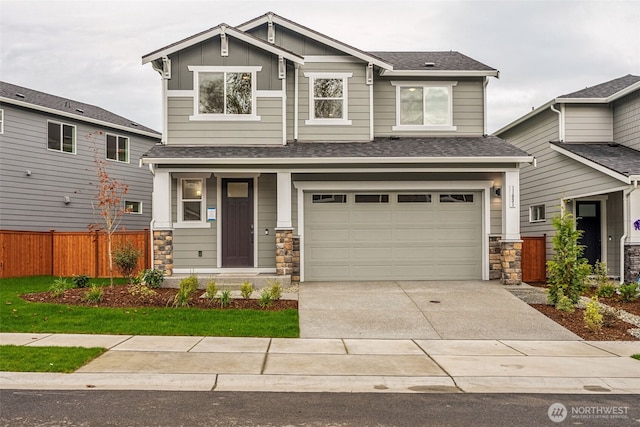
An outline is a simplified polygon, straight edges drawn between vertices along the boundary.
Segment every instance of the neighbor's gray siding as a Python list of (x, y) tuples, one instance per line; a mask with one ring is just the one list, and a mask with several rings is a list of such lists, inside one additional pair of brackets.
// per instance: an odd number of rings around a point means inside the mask
[(575, 104), (565, 106), (565, 142), (608, 142), (613, 140), (613, 130), (612, 113), (609, 105), (591, 105)]
[(394, 135), (409, 136), (440, 136), (476, 136), (484, 134), (484, 96), (483, 83), (481, 79), (458, 79), (454, 78), (440, 79), (429, 79), (428, 81), (436, 81), (440, 80), (451, 81), (457, 81), (457, 85), (453, 87), (453, 125), (457, 127), (456, 131), (447, 131), (443, 132), (431, 131), (410, 132), (393, 130), (392, 127), (396, 125), (396, 86), (391, 86), (391, 80), (427, 81), (425, 78), (378, 78), (374, 82), (374, 112), (375, 136), (382, 137)]
[(613, 115), (613, 137), (614, 141), (640, 151), (640, 90), (639, 90), (615, 102), (613, 105), (614, 110)]
[[(139, 168), (138, 159), (155, 144), (156, 140), (120, 131), (113, 131), (94, 125), (3, 104), (0, 108), (4, 109), (4, 134), (0, 136), (0, 229), (15, 230), (46, 231), (52, 229), (60, 231), (86, 231), (89, 224), (98, 221), (91, 204), (97, 194), (97, 189), (91, 184), (97, 181), (94, 149), (101, 160), (105, 158), (105, 132), (130, 137), (130, 160), (128, 164), (112, 161), (107, 162), (109, 175), (129, 185), (125, 199), (142, 202), (142, 215), (124, 214), (121, 226), (129, 230), (139, 230), (150, 227), (152, 176), (147, 168)], [(76, 126), (76, 154), (47, 150), (47, 121), (49, 120)], [(70, 196), (71, 204), (63, 204), (64, 196)], [(27, 169), (32, 175), (27, 176)]]

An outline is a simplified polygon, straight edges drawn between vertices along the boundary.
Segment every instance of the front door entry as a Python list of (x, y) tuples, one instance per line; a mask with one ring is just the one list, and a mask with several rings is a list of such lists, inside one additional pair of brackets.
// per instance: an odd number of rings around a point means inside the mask
[(584, 231), (579, 244), (585, 245), (584, 256), (592, 266), (598, 261), (603, 261), (601, 253), (602, 244), (601, 239), (601, 216), (600, 201), (578, 201), (576, 204), (577, 229)]
[(254, 267), (254, 215), (253, 192), (253, 179), (222, 178), (222, 191), (222, 267)]

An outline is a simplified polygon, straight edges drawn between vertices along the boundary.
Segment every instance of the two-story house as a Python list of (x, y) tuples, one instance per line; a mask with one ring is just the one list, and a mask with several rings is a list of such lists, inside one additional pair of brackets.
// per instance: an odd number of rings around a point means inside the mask
[(578, 229), (583, 231), (581, 242), (585, 247), (585, 256), (593, 266), (598, 261), (605, 261), (609, 274), (628, 282), (637, 281), (640, 274), (640, 191), (637, 186), (640, 175), (640, 76), (627, 75), (616, 79), (555, 98), (497, 131), (495, 134), (536, 157), (537, 167), (526, 165), (521, 171), (521, 224), (523, 235), (547, 235), (548, 257), (551, 256), (551, 238), (554, 234), (551, 219), (565, 209), (576, 217)]
[(222, 24), (142, 56), (161, 75), (165, 128), (163, 143), (152, 148), (141, 160), (153, 168), (153, 227), (155, 265), (171, 274), (274, 274), (300, 281), (363, 280), (503, 279), (507, 284), (520, 282), (519, 167), (534, 159), (520, 149), (486, 133), (486, 89), (490, 78), (499, 76), (497, 70), (457, 52), (365, 52), (270, 12), (236, 27)]
[(93, 207), (97, 194), (97, 172), (96, 159), (106, 160), (108, 174), (129, 186), (122, 206), (129, 212), (123, 216), (121, 225), (129, 230), (141, 230), (149, 227), (151, 219), (151, 201), (152, 177), (148, 170), (139, 167), (139, 158), (161, 139), (160, 133), (99, 107), (0, 81), (0, 230), (46, 231), (53, 229), (60, 231), (88, 231), (89, 224), (100, 221)]

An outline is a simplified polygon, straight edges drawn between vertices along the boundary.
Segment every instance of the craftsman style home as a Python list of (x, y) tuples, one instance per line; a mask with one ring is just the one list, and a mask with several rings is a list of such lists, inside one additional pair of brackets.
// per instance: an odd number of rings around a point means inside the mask
[(97, 178), (96, 158), (107, 162), (109, 175), (128, 185), (128, 192), (122, 206), (127, 212), (122, 219), (121, 226), (130, 230), (142, 230), (149, 227), (151, 216), (151, 200), (152, 178), (148, 171), (139, 167), (139, 157), (161, 140), (160, 133), (96, 106), (0, 81), (0, 230), (41, 231), (87, 231), (87, 227), (98, 220), (92, 204), (97, 192), (95, 185)]
[(486, 89), (491, 77), (498, 77), (498, 71), (458, 52), (365, 52), (270, 12), (236, 27), (222, 24), (142, 56), (161, 75), (165, 130), (162, 141), (142, 157), (153, 173), (153, 205), (154, 265), (170, 274), (278, 274), (283, 281), (364, 280), (453, 280), (502, 278), (505, 283), (520, 282), (519, 167), (534, 160), (524, 151), (494, 136), (486, 136)]
[(640, 191), (636, 189), (640, 176), (640, 76), (627, 75), (616, 79), (555, 98), (499, 130), (494, 134), (537, 157), (537, 166), (525, 165), (521, 173), (521, 224), (523, 235), (547, 235), (548, 245), (554, 231), (550, 220), (564, 208), (577, 218), (577, 227), (583, 231), (582, 243), (585, 247), (585, 256), (593, 266), (598, 260), (607, 263), (609, 274), (628, 282), (637, 281), (640, 274)]

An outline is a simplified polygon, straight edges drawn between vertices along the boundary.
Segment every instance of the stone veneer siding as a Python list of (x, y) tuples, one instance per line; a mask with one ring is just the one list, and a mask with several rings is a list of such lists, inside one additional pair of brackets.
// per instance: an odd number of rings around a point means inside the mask
[(153, 269), (162, 270), (165, 272), (165, 276), (172, 276), (174, 266), (173, 259), (173, 230), (153, 230), (153, 240), (154, 262)]
[(501, 263), (502, 269), (501, 280), (504, 285), (520, 285), (522, 282), (521, 255), (522, 249), (522, 241), (500, 241), (501, 253)]
[(501, 279), (502, 273), (502, 266), (501, 262), (502, 257), (501, 252), (500, 236), (489, 236), (489, 280), (497, 280)]
[(293, 270), (293, 229), (276, 229), (276, 275), (283, 276), (292, 274)]
[(300, 274), (301, 270), (300, 263), (300, 236), (293, 236), (293, 243), (292, 264), (293, 262), (292, 269), (292, 275), (291, 279), (292, 283), (299, 283), (300, 279)]
[(640, 245), (625, 245), (624, 250), (624, 283), (633, 283), (637, 282), (640, 276)]

